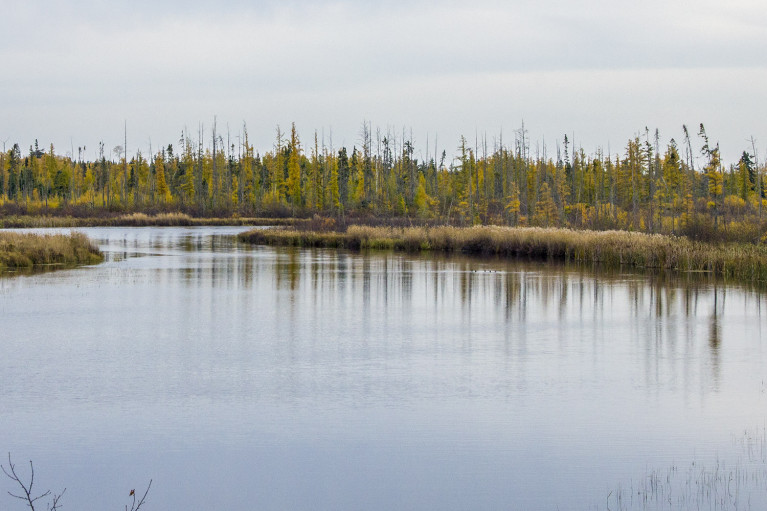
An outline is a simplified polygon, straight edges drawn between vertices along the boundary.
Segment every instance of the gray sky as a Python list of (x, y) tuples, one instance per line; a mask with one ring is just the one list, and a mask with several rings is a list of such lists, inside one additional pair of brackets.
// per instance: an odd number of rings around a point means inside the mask
[(208, 133), (215, 115), (224, 137), (228, 126), (234, 143), (245, 121), (251, 140), (261, 152), (272, 147), (277, 124), (287, 131), (294, 120), (307, 149), (316, 128), (328, 143), (332, 129), (334, 147), (359, 145), (361, 123), (366, 119), (375, 128), (412, 131), (417, 149), (424, 153), (427, 139), (452, 153), (462, 133), (472, 142), (486, 132), (490, 147), (502, 129), (507, 143), (523, 120), (534, 143), (545, 139), (550, 155), (565, 133), (589, 153), (600, 148), (622, 154), (630, 136), (659, 128), (663, 145), (673, 136), (681, 145), (683, 123), (695, 134), (702, 121), (712, 141), (719, 141), (726, 162), (735, 161), (755, 136), (761, 161), (767, 154), (767, 9), (757, 0), (644, 0), (531, 0), (443, 2), (425, 0), (365, 1), (180, 1), (33, 0), (8, 4), (0, 23), (0, 141), (19, 142), (24, 150), (37, 138), (43, 147), (53, 143), (60, 154), (85, 144), (90, 159), (102, 139), (108, 149), (122, 143), (124, 120), (128, 125), (128, 151), (177, 142), (185, 126), (195, 136), (201, 122)]

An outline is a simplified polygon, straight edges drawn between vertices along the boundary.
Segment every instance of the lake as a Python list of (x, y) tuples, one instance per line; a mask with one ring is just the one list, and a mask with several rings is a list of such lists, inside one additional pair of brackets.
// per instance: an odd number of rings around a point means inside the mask
[[(767, 349), (767, 302), (763, 293), (701, 277), (678, 278), (592, 270), (562, 265), (475, 258), (256, 247), (236, 242), (239, 227), (201, 228), (79, 228), (99, 244), (107, 260), (98, 266), (0, 278), (0, 453), (11, 453), (18, 470), (35, 461), (35, 488), (62, 491), (65, 509), (122, 509), (132, 488), (141, 491), (153, 480), (145, 510), (173, 510), (608, 509), (767, 509)], [(3, 478), (0, 508), (23, 509), (23, 504), (4, 494), (14, 486)]]

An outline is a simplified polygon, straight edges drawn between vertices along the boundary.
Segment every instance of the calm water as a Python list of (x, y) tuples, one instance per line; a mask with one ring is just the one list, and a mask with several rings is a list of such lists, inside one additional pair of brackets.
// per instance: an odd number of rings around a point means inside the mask
[[(359, 510), (436, 509), (736, 509), (767, 507), (765, 305), (765, 296), (735, 287), (499, 261), (251, 247), (234, 242), (239, 228), (82, 228), (101, 245), (108, 262), (92, 267), (0, 279), (0, 453), (11, 452), (19, 467), (32, 458), (36, 467), (36, 486), (67, 490), (63, 501), (68, 509), (121, 509), (131, 488), (141, 488), (154, 479), (146, 510), (354, 509)], [(8, 496), (0, 496), (2, 509), (23, 509)], [(0, 491), (13, 489), (9, 481), (1, 480)]]

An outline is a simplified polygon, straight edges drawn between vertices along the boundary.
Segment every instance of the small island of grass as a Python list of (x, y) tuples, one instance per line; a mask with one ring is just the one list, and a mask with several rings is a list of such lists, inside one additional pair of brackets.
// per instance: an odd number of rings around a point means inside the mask
[(37, 267), (52, 266), (67, 267), (85, 264), (95, 264), (103, 260), (103, 255), (87, 236), (81, 233), (59, 234), (44, 234), (8, 232), (0, 232), (0, 273), (10, 270), (31, 269)]

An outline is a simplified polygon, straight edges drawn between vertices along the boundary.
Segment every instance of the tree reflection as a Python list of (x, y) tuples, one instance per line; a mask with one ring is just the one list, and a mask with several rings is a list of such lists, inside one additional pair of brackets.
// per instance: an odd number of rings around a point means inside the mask
[[(688, 389), (696, 388), (695, 380), (712, 382), (707, 388), (719, 388), (721, 375), (725, 288), (713, 283), (709, 275), (689, 275), (678, 277), (664, 273), (643, 275), (618, 271), (600, 272), (579, 266), (512, 260), (470, 258), (459, 255), (418, 256), (396, 253), (361, 253), (326, 250), (270, 249), (273, 267), (256, 258), (230, 262), (230, 266), (209, 268), (211, 279), (220, 282), (219, 273), (238, 274), (246, 283), (262, 281), (271, 272), (276, 288), (291, 292), (291, 310), (295, 300), (318, 304), (338, 303), (350, 318), (371, 329), (378, 328), (396, 329), (401, 322), (426, 325), (430, 318), (460, 332), (468, 346), (477, 346), (487, 331), (500, 327), (504, 333), (504, 357), (513, 357), (532, 335), (556, 338), (560, 351), (574, 346), (587, 346), (597, 354), (605, 349), (604, 343), (617, 343), (640, 354), (646, 383), (656, 387), (679, 381)], [(702, 349), (709, 353), (704, 375), (690, 367)], [(758, 315), (761, 293), (744, 291), (744, 296), (756, 297)]]
[[(721, 356), (720, 354), (721, 340), (721, 328), (719, 306), (719, 289), (714, 286), (713, 293), (713, 309), (709, 321), (709, 328), (708, 343), (711, 360), (713, 386), (716, 391), (719, 385)], [(725, 294), (723, 290), (721, 301), (722, 309), (724, 306)]]

